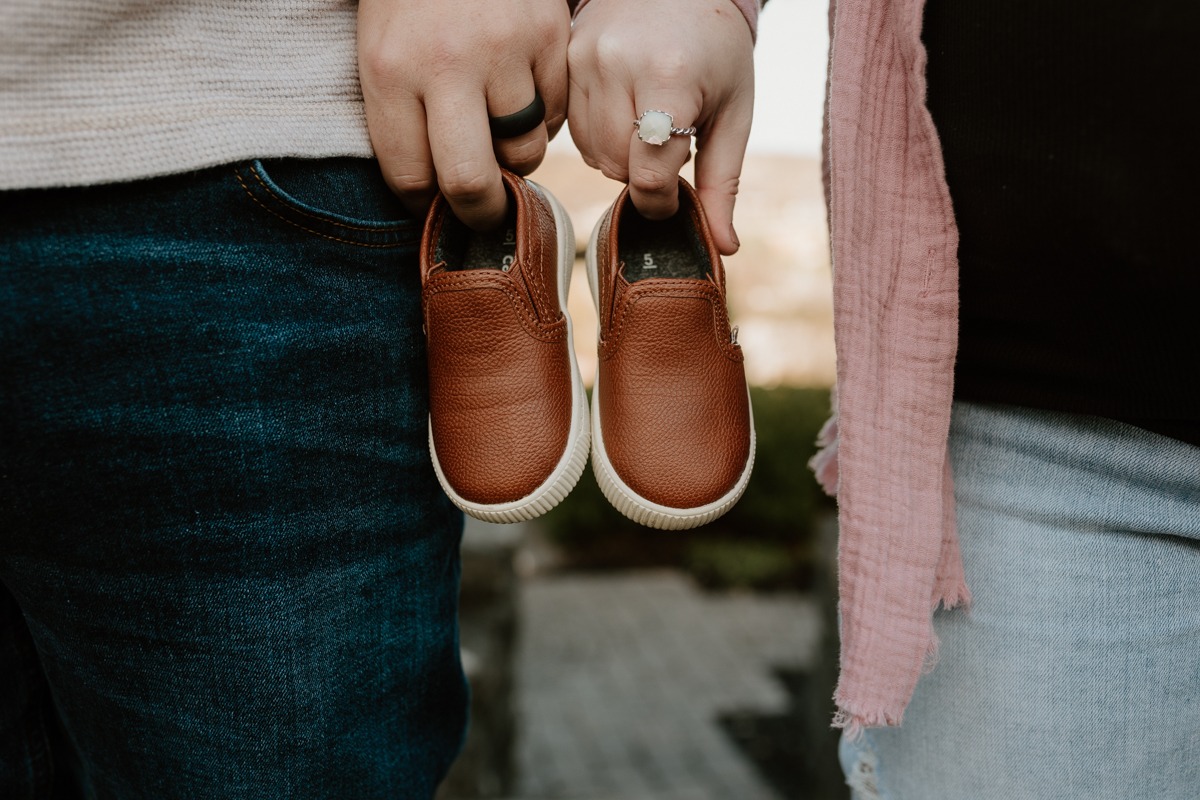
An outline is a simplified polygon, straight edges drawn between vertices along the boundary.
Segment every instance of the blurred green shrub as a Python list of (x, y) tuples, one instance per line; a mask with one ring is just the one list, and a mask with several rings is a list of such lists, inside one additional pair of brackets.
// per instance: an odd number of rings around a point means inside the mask
[(749, 539), (715, 538), (704, 537), (691, 542), (686, 548), (683, 566), (702, 585), (713, 588), (770, 589), (786, 587), (805, 582), (804, 560), (797, 557), (795, 550), (776, 542)]
[(815, 517), (834, 508), (832, 502), (820, 489), (806, 464), (815, 451), (816, 435), (830, 412), (829, 390), (822, 388), (751, 388), (757, 443), (754, 471), (743, 498), (725, 516), (701, 528), (683, 532), (659, 531), (641, 527), (623, 517), (607, 503), (588, 469), (568, 499), (542, 518), (542, 530), (566, 551), (568, 559), (580, 567), (605, 567), (669, 565), (687, 568), (705, 585), (768, 588), (808, 574)]

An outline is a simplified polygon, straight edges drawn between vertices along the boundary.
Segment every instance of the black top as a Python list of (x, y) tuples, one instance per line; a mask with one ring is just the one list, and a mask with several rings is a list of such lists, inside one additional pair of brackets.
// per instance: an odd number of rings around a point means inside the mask
[(1112, 417), (1200, 445), (1200, 199), (1200, 3), (1190, 0), (1040, 2), (1036, 0), (928, 0), (923, 37), (928, 51), (928, 104), (942, 142), (949, 188), (960, 233), (960, 335), (955, 394), (960, 399), (1006, 403)]

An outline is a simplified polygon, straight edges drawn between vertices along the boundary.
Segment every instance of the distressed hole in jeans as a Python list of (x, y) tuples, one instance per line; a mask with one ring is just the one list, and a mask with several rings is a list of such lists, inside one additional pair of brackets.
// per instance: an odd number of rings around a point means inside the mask
[(854, 765), (847, 775), (847, 784), (851, 790), (853, 800), (881, 800), (882, 796), (877, 779), (878, 761), (874, 752), (864, 743), (858, 751)]

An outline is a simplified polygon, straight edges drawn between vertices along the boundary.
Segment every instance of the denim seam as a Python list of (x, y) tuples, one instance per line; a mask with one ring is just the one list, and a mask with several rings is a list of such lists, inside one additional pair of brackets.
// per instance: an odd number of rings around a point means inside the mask
[[(250, 198), (258, 205), (266, 211), (284, 222), (314, 235), (337, 242), (349, 245), (368, 248), (389, 248), (402, 247), (412, 243), (406, 241), (382, 243), (366, 243), (338, 237), (315, 230), (288, 218), (268, 206), (258, 197), (254, 193), (244, 180), (241, 174), (235, 169), (234, 174), (236, 179)], [(389, 231), (378, 231), (383, 234)]]
[(288, 207), (291, 211), (319, 222), (336, 225), (345, 228), (370, 233), (392, 233), (404, 231), (408, 224), (387, 224), (376, 226), (357, 225), (312, 213), (301, 208), (294, 202), (290, 202), (277, 191), (267, 184), (257, 166), (251, 166), (250, 171), (259, 185), (276, 201)]

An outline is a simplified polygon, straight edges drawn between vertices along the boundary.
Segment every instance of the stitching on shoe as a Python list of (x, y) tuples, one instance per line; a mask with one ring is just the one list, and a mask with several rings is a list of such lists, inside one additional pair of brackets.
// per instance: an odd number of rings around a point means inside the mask
[(424, 291), (426, 308), (434, 295), (443, 293), (481, 289), (489, 289), (501, 292), (508, 297), (514, 308), (517, 318), (528, 332), (536, 338), (550, 342), (564, 340), (566, 336), (565, 316), (560, 312), (558, 319), (552, 322), (544, 323), (538, 320), (527, 299), (511, 286), (501, 283), (495, 279), (486, 277), (455, 277), (459, 278), (449, 285), (427, 285)]
[(640, 299), (662, 297), (681, 299), (690, 298), (708, 300), (712, 311), (713, 335), (726, 358), (736, 363), (743, 361), (741, 350), (724, 339), (722, 324), (728, 329), (728, 319), (719, 292), (715, 286), (699, 288), (694, 285), (694, 279), (675, 280), (661, 279), (653, 288), (642, 291), (634, 290), (636, 293), (626, 299), (619, 317), (610, 328), (610, 335), (601, 339), (601, 358), (607, 360), (613, 356), (619, 348), (628, 319), (632, 314), (635, 305)]
[(529, 257), (523, 265), (522, 272), (535, 290), (535, 305), (549, 307), (546, 290), (542, 280), (543, 253), (540, 238), (537, 234), (539, 229), (540, 215), (550, 211), (544, 205), (538, 192), (522, 180), (522, 190), (526, 194), (531, 213), (526, 217), (526, 241), (530, 247)]
[[(428, 280), (433, 274), (435, 268), (440, 264), (445, 266), (444, 254), (440, 246), (441, 239), (446, 220), (446, 214), (439, 214), (431, 219), (429, 234), (424, 235), (429, 244), (423, 243), (421, 256), (423, 279)], [(425, 267), (427, 258), (432, 263), (427, 271)]]

